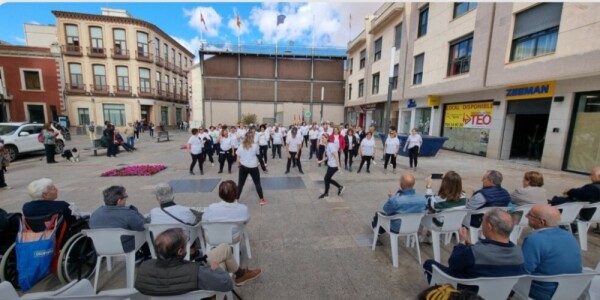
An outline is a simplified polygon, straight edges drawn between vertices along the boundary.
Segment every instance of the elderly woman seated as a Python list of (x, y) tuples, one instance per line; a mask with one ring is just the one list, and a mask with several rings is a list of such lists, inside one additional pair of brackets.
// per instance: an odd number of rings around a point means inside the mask
[(72, 224), (77, 220), (72, 211), (68, 202), (60, 200), (57, 200), (58, 196), (58, 190), (51, 179), (47, 178), (43, 178), (32, 181), (27, 187), (28, 193), (32, 200), (33, 201), (28, 202), (23, 205), (22, 211), (25, 217), (40, 217), (47, 216), (53, 213), (60, 213), (68, 224)]
[(152, 209), (150, 213), (150, 224), (176, 224), (180, 223), (190, 225), (196, 224), (200, 221), (202, 214), (199, 212), (184, 206), (175, 204), (174, 199), (173, 189), (168, 183), (160, 183), (155, 186), (154, 193), (158, 202), (159, 207)]

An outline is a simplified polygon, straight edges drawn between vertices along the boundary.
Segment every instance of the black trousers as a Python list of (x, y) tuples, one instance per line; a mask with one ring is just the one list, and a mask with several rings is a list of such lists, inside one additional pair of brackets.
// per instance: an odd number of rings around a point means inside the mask
[(345, 167), (352, 167), (353, 159), (354, 155), (354, 151), (352, 150), (348, 150), (348, 148), (347, 147), (344, 151), (344, 159)]
[(365, 155), (361, 156), (361, 160), (358, 171), (360, 171), (362, 168), (365, 162), (366, 162), (367, 165), (366, 170), (368, 171), (370, 170), (370, 166), (372, 158), (372, 156), (363, 156)]
[(55, 151), (56, 145), (52, 144), (44, 144), (45, 151), (47, 163), (51, 163), (55, 162)]
[(117, 154), (118, 150), (118, 146), (109, 138), (108, 142), (107, 143), (107, 157), (114, 156)]
[(259, 199), (263, 199), (264, 197), (262, 188), (260, 180), (260, 175), (258, 167), (250, 168), (241, 165), (239, 170), (238, 181), (238, 189), (237, 194), (239, 199), (243, 189), (243, 187), (247, 178), (248, 174), (251, 176), (259, 197)]
[(7, 185), (5, 180), (4, 169), (5, 168), (0, 168), (0, 188), (2, 187), (6, 187)]
[[(302, 169), (300, 161), (300, 153), (294, 152), (289, 152), (291, 157), (289, 159), (288, 157), (287, 163), (286, 172), (289, 172), (290, 171), (290, 167), (292, 163), (292, 161), (294, 161), (296, 166), (297, 166), (299, 171), (302, 172)], [(297, 154), (299, 155), (296, 155)]]
[(232, 154), (232, 149), (225, 151), (221, 151), (219, 154), (219, 161), (220, 167), (219, 172), (222, 172), (223, 170), (224, 164), (227, 159), (228, 167), (228, 171), (231, 172), (231, 168), (234, 160), (234, 158)]
[(392, 154), (385, 153), (387, 154), (385, 154), (384, 169), (387, 169), (388, 161), (389, 163), (391, 159), (391, 164), (393, 167), (393, 169), (396, 169), (396, 155)]
[(334, 180), (332, 178), (334, 174), (338, 171), (338, 168), (336, 167), (332, 167), (328, 166), (324, 179), (325, 185), (325, 189), (324, 193), (327, 194), (328, 194), (330, 187), (330, 185), (333, 185), (339, 188), (342, 186)]
[(419, 151), (419, 147), (417, 146), (414, 147), (409, 149), (409, 159), (410, 167), (412, 168), (414, 163), (414, 166), (416, 169), (417, 165), (417, 159)]
[(263, 160), (264, 163), (267, 164), (267, 161), (268, 145), (259, 145), (259, 155)]
[(322, 161), (323, 157), (325, 150), (325, 145), (319, 145), (318, 148), (317, 155), (317, 159)]
[(262, 170), (265, 171), (267, 171), (266, 165), (262, 158), (263, 157), (259, 154), (256, 155), (256, 156), (258, 160)]
[(204, 155), (201, 153), (198, 154), (191, 154), (192, 160), (192, 162), (189, 169), (190, 172), (193, 172), (193, 170), (196, 164), (197, 161), (198, 163), (199, 169), (202, 174), (203, 172)]
[(315, 156), (317, 152), (317, 139), (311, 139), (310, 142), (310, 148), (309, 155), (309, 159), (312, 159), (314, 153)]
[(135, 130), (134, 133), (135, 138), (139, 139), (139, 131), (137, 130)]
[(277, 152), (279, 158), (281, 159), (281, 151), (282, 145), (280, 144), (273, 144), (272, 153), (272, 159), (274, 159)]
[(305, 147), (308, 147), (308, 140), (309, 136), (307, 135), (305, 135), (303, 136)]

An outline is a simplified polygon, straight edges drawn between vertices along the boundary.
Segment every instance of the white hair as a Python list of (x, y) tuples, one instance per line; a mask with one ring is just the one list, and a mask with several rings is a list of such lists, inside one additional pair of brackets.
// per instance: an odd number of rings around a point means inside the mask
[(52, 185), (53, 185), (53, 181), (51, 179), (47, 178), (42, 178), (33, 181), (28, 185), (27, 190), (29, 195), (33, 200), (37, 200), (42, 199), (42, 194), (48, 192), (48, 188)]

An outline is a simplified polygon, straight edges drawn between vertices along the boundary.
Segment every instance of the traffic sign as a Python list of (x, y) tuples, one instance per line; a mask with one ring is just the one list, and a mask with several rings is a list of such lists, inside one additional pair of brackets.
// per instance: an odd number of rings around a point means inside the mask
[(309, 111), (307, 111), (304, 113), (305, 117), (310, 118), (312, 115), (313, 114)]

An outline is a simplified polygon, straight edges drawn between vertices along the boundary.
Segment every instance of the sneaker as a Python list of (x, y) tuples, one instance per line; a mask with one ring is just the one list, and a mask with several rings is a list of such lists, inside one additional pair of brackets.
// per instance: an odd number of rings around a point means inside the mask
[(214, 163), (211, 163), (211, 167), (214, 167)]
[(289, 171), (287, 171), (283, 174), (289, 174)]
[(264, 173), (267, 174), (269, 173), (267, 168), (265, 171), (264, 169)]
[(373, 165), (376, 165), (376, 163), (374, 159), (372, 162)]
[(370, 170), (365, 171), (368, 173), (370, 173)]
[(204, 173), (202, 169), (200, 172), (200, 175), (204, 175)]
[(342, 186), (338, 188), (338, 196), (342, 194), (345, 189), (345, 186)]
[(304, 174), (304, 172), (300, 170), (299, 172), (300, 174)]
[(235, 285), (239, 287), (243, 285), (247, 282), (252, 280), (258, 277), (261, 273), (261, 269), (253, 269), (255, 270), (246, 269), (244, 275), (243, 275), (239, 277), (235, 278)]
[(396, 174), (396, 169), (394, 168), (392, 172), (394, 174)]
[(224, 172), (222, 170), (217, 173), (220, 174)]
[(192, 171), (190, 171), (189, 173), (190, 175), (194, 175), (196, 174)]
[(360, 168), (359, 170), (358, 168), (357, 174), (361, 172)]
[(264, 205), (268, 204), (268, 201), (267, 200), (263, 198), (263, 199), (260, 200), (259, 205)]
[(319, 199), (327, 199), (328, 198), (328, 194), (324, 193), (317, 198)]

